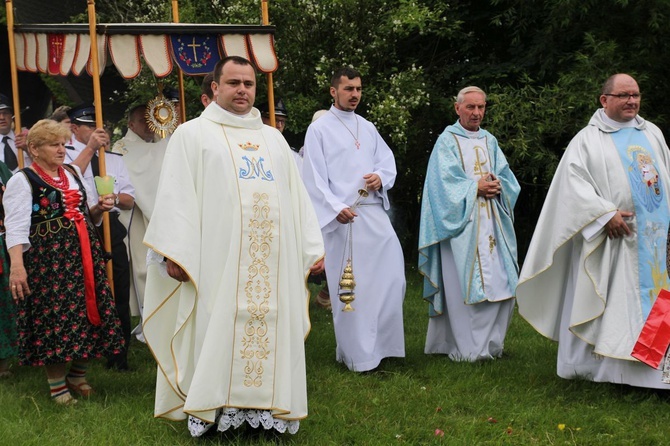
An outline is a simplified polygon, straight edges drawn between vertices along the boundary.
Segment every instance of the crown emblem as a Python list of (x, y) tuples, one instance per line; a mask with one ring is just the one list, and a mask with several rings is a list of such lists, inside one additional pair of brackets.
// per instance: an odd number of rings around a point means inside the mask
[(247, 143), (239, 144), (238, 144), (240, 148), (246, 151), (256, 151), (258, 150), (260, 146), (256, 144), (252, 144), (251, 142), (245, 142)]

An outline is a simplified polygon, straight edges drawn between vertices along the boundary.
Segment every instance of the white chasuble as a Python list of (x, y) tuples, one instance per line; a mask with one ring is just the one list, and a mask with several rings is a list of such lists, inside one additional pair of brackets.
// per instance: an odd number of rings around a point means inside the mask
[[(474, 266), (480, 268), (482, 287), (487, 300), (492, 301), (506, 300), (513, 296), (513, 291), (509, 285), (508, 277), (498, 251), (498, 242), (495, 230), (495, 206), (492, 206), (490, 200), (478, 196), (473, 217), (473, 223), (477, 224), (478, 232), (477, 257), (478, 261)], [(489, 178), (493, 171), (485, 138), (469, 138), (458, 135), (454, 135), (460, 148), (464, 169), (468, 177), (476, 182), (483, 178)]]
[[(642, 209), (651, 203), (646, 200), (670, 196), (670, 153), (660, 128), (638, 116), (633, 121), (634, 128), (610, 124), (601, 108), (594, 113), (588, 125), (573, 138), (560, 161), (550, 187), (523, 265), (517, 290), (519, 313), (540, 333), (558, 342), (557, 374), (564, 378), (575, 378), (653, 388), (670, 389), (669, 385), (662, 382), (662, 373), (640, 362), (630, 355), (646, 319), (645, 309), (657, 291), (645, 292), (641, 285), (645, 282), (663, 287), (667, 280), (664, 256), (643, 258), (641, 248), (645, 245), (654, 250), (664, 250), (666, 246), (668, 199), (659, 200), (654, 212)], [(635, 214), (625, 219), (631, 235), (609, 239), (605, 225), (617, 210), (631, 211)], [(635, 140), (617, 142), (618, 137), (638, 133)], [(661, 215), (662, 224), (651, 221), (654, 214)], [(652, 170), (657, 181), (652, 181), (648, 175)]]
[(213, 423), (217, 409), (233, 408), (269, 411), (273, 417), (285, 420), (299, 420), (307, 415), (304, 339), (310, 329), (306, 280), (310, 268), (323, 254), (323, 243), (315, 214), (301, 180), (289, 146), (277, 130), (263, 125), (258, 110), (245, 117), (232, 115), (213, 103), (197, 118), (181, 125), (171, 137), (164, 160), (154, 209), (144, 242), (160, 255), (172, 260), (183, 268), (191, 280), (183, 283), (161, 276), (157, 265), (148, 265), (145, 294), (144, 335), (158, 363), (155, 415), (180, 421), (188, 414)]

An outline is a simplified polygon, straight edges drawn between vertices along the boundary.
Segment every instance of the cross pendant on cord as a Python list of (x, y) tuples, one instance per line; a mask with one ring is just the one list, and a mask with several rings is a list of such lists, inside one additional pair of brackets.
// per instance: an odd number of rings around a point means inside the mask
[(355, 146), (356, 144), (357, 149), (360, 149), (360, 143), (356, 138), (355, 142)]

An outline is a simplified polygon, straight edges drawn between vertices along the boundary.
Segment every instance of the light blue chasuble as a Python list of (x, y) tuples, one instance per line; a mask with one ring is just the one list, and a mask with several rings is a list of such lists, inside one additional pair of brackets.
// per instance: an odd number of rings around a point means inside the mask
[(635, 209), (638, 231), (638, 263), (641, 311), (645, 321), (660, 290), (669, 286), (666, 268), (668, 222), (670, 218), (667, 201), (656, 166), (657, 162), (654, 158), (650, 143), (642, 131), (632, 128), (623, 128), (611, 135), (628, 176)]
[[(482, 271), (481, 254), (495, 255), (496, 268), (502, 265), (505, 271), (497, 271), (506, 277), (507, 287), (501, 292), (512, 298), (518, 281), (517, 249), (513, 210), (520, 191), (520, 187), (507, 162), (494, 136), (482, 128), (475, 138), (470, 138), (459, 122), (447, 127), (438, 139), (430, 157), (423, 189), (419, 238), (419, 271), (424, 277), (423, 298), (430, 303), (429, 316), (433, 317), (444, 313), (446, 307), (445, 286), (440, 255), (440, 242), (449, 243), (453, 252), (459, 277), (463, 301), (467, 304), (503, 300), (500, 295), (494, 296), (486, 292)], [(484, 200), (477, 196), (478, 179), (490, 173), (500, 180), (502, 191), (496, 199)], [(492, 225), (484, 235), (480, 231), (480, 216), (483, 212)]]

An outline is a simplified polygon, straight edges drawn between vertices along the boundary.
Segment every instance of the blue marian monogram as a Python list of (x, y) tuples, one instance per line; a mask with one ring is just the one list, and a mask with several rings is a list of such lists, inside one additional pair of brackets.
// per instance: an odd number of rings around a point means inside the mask
[(239, 175), (240, 179), (254, 179), (259, 178), (266, 181), (274, 181), (273, 175), (271, 171), (265, 169), (263, 165), (264, 159), (262, 156), (257, 161), (253, 156), (250, 160), (246, 155), (241, 158), (246, 162), (246, 167), (240, 167), (239, 171)]

